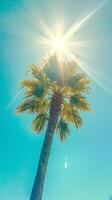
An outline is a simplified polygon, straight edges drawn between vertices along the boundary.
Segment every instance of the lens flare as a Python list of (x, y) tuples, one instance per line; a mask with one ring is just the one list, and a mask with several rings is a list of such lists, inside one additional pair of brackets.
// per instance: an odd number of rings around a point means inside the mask
[(57, 50), (58, 49), (63, 50), (64, 48), (64, 42), (62, 38), (61, 37), (57, 37), (54, 39), (54, 43), (53, 44), (55, 49)]
[[(87, 47), (90, 42), (91, 41), (80, 41), (75, 38), (75, 33), (80, 30), (81, 27), (97, 13), (111, 0), (105, 0), (101, 3), (86, 16), (81, 19), (78, 23), (74, 23), (65, 31), (64, 25), (63, 23), (59, 21), (58, 23), (54, 25), (54, 28), (49, 28), (39, 17), (38, 21), (41, 28), (42, 34), (40, 35), (36, 32), (25, 28), (24, 26), (22, 27), (17, 24), (3, 23), (4, 30), (7, 27), (9, 33), (17, 34), (15, 35), (21, 37), (26, 40), (24, 41), (29, 41), (30, 43), (30, 48), (26, 48), (31, 50), (29, 51), (37, 55), (37, 49), (41, 51), (39, 51), (41, 57), (49, 57), (49, 55), (53, 55), (56, 54), (58, 59), (61, 63), (64, 61), (75, 61), (78, 65), (80, 69), (81, 69), (91, 77), (96, 82), (110, 94), (112, 95), (112, 92), (101, 83), (101, 78), (97, 76), (97, 71), (93, 71), (95, 72), (93, 74), (91, 70), (90, 72), (89, 67), (82, 61), (82, 58), (86, 59), (85, 55), (82, 55), (79, 48)], [(11, 107), (11, 106), (15, 100), (19, 95), (22, 92), (18, 92), (18, 93), (10, 102), (7, 106), (7, 109)], [(33, 26), (37, 27), (37, 24), (35, 19), (35, 23), (34, 20), (32, 22)], [(8, 26), (4, 27), (4, 24)], [(31, 21), (32, 19), (29, 18)]]
[[(55, 53), (56, 53), (59, 60), (61, 62), (66, 59), (70, 60), (72, 59), (74, 60), (76, 56), (74, 52), (74, 56), (73, 53), (74, 51), (75, 53), (75, 48), (79, 45), (83, 45), (83, 41), (75, 41), (75, 38), (72, 42), (72, 39), (74, 35), (80, 28), (83, 24), (84, 24), (94, 15), (107, 3), (108, 3), (109, 0), (106, 0), (104, 1), (85, 17), (80, 21), (76, 24), (76, 23), (74, 24), (65, 31), (63, 31), (64, 27), (63, 23), (61, 22), (57, 22), (57, 24), (55, 26), (55, 30), (51, 30), (41, 19), (40, 21), (41, 27), (43, 30), (46, 36), (47, 37), (42, 38), (41, 42), (39, 43), (43, 45), (43, 46), (47, 46), (51, 55)], [(72, 57), (71, 55), (72, 53)]]

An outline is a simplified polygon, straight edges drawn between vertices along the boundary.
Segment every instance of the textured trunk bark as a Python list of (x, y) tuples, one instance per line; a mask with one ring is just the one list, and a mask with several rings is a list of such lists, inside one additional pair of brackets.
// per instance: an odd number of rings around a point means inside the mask
[(49, 116), (49, 120), (48, 123), (45, 137), (42, 148), (39, 161), (38, 167), (36, 175), (33, 186), (31, 194), (30, 200), (42, 200), (42, 196), (44, 184), (44, 182), (47, 166), (50, 153), (51, 145), (52, 145), (53, 137), (54, 133), (58, 118), (61, 105), (62, 100), (62, 96), (61, 96), (60, 92), (56, 92), (53, 96), (51, 102), (51, 107)]

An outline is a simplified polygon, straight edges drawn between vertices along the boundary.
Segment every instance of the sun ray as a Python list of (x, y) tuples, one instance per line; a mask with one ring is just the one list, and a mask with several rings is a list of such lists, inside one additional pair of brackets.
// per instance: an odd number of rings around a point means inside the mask
[(8, 104), (6, 107), (6, 110), (8, 110), (12, 105), (18, 97), (23, 91), (23, 89), (22, 89), (18, 92), (17, 93)]
[[(70, 59), (68, 51), (74, 51), (72, 50), (78, 47), (82, 47), (84, 45), (86, 46), (88, 42), (89, 41), (70, 41), (76, 31), (80, 29), (82, 25), (86, 22), (102, 8), (105, 4), (109, 2), (109, 0), (105, 0), (98, 6), (89, 14), (80, 21), (77, 25), (75, 24), (72, 25), (67, 31), (63, 33), (63, 29), (64, 30), (62, 22), (58, 22), (56, 26), (55, 25), (55, 30), (53, 30), (49, 29), (47, 25), (41, 20), (40, 21), (41, 26), (44, 32), (44, 34), (48, 37), (43, 37), (43, 39), (38, 43), (41, 44), (43, 46), (47, 46), (51, 54), (57, 53), (60, 62), (61, 60), (69, 57), (69, 59)], [(67, 54), (68, 52), (68, 56)]]
[(76, 25), (76, 23), (71, 26), (66, 33), (64, 37), (65, 39), (66, 40), (72, 36), (76, 31), (78, 31), (81, 26), (88, 20), (96, 13), (106, 4), (111, 0), (106, 0), (104, 1), (96, 8), (89, 14), (85, 17)]
[[(78, 60), (82, 60), (83, 58), (84, 62), (83, 60), (84, 66), (86, 66), (87, 71), (89, 71), (92, 75), (93, 73), (93, 76), (97, 77), (97, 79), (103, 82), (103, 84), (104, 82), (106, 86), (107, 85), (109, 86), (107, 87), (112, 86), (112, 82), (108, 81), (110, 80), (104, 79), (104, 78), (98, 70), (96, 71), (95, 72), (95, 68), (91, 66), (93, 66), (93, 62), (86, 56), (85, 55), (80, 53), (80, 52), (75, 50), (75, 55), (80, 59)], [(94, 66), (96, 65), (95, 63)]]
[(44, 32), (44, 33), (48, 38), (53, 39), (54, 39), (54, 32), (50, 29), (48, 27), (40, 18), (40, 23), (41, 27)]
[(97, 76), (97, 75), (92, 72), (87, 66), (87, 64), (85, 64), (85, 63), (80, 60), (82, 59), (75, 58), (74, 60), (74, 57), (71, 53), (71, 59), (73, 59), (78, 65), (91, 79), (97, 83), (95, 84), (97, 84), (102, 88), (110, 95), (112, 95), (111, 89), (110, 91), (109, 89), (106, 85), (106, 83), (105, 85), (103, 80), (103, 84), (100, 76), (100, 78), (98, 77)]
[[(95, 72), (86, 65), (82, 59), (88, 59), (85, 55), (81, 55), (80, 51), (80, 47), (81, 48), (86, 46), (87, 47), (89, 43), (89, 41), (79, 41), (78, 42), (76, 38), (73, 39), (74, 34), (93, 16), (105, 5), (111, 0), (105, 0), (90, 13), (85, 17), (77, 24), (73, 24), (65, 33), (64, 25), (61, 21), (56, 23), (54, 29), (49, 28), (41, 19), (39, 20), (42, 31), (43, 31), (41, 36), (34, 31), (34, 32), (18, 25), (13, 25), (12, 27), (7, 23), (9, 31), (10, 32), (15, 31), (15, 33), (18, 37), (18, 32), (21, 32), (21, 36), (27, 40), (29, 41), (29, 39), (30, 39), (32, 43), (32, 47), (30, 47), (30, 49), (34, 48), (34, 50), (36, 46), (41, 47), (43, 50), (44, 57), (46, 57), (49, 55), (57, 54), (57, 56), (60, 62), (60, 69), (64, 60), (65, 62), (66, 60), (71, 61), (71, 60), (75, 61), (79, 65), (79, 69), (81, 69), (96, 82), (107, 91), (112, 94), (108, 88), (101, 83), (101, 79), (103, 80), (101, 77), (99, 78), (96, 72)], [(11, 101), (8, 105), (7, 108), (9, 108), (21, 92), (18, 92), (18, 93)], [(93, 45), (93, 40), (92, 43)]]

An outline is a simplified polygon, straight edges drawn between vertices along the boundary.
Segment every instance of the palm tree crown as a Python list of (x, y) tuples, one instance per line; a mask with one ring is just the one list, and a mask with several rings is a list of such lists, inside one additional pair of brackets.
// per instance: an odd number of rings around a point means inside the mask
[(22, 87), (25, 88), (25, 98), (22, 104), (17, 107), (17, 113), (21, 113), (26, 111), (30, 113), (35, 113), (35, 118), (32, 123), (32, 128), (36, 133), (40, 133), (44, 129), (46, 125), (49, 120), (49, 114), (51, 106), (51, 101), (54, 94), (60, 93), (62, 97), (61, 101), (61, 105), (57, 122), (56, 127), (55, 127), (58, 133), (59, 137), (61, 141), (65, 140), (69, 134), (69, 122), (76, 126), (76, 128), (80, 128), (82, 125), (82, 120), (79, 111), (90, 112), (90, 108), (86, 98), (84, 95), (90, 91), (88, 86), (90, 82), (84, 73), (80, 72), (76, 63), (72, 62), (59, 63), (57, 58), (54, 54), (54, 56), (50, 57), (46, 63), (41, 67), (35, 65), (31, 65), (28, 71), (29, 71), (31, 75), (31, 80), (22, 80)]

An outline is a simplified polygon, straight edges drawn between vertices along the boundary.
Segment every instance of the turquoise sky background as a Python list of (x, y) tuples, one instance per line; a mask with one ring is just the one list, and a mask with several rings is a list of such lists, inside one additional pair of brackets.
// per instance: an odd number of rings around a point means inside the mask
[[(50, 0), (40, 0), (33, 2), (18, 0), (5, 0), (0, 2), (0, 200), (28, 200), (33, 182), (37, 166), (42, 143), (43, 141), (44, 133), (38, 136), (31, 133), (30, 124), (32, 117), (27, 115), (19, 116), (14, 115), (16, 106), (21, 100), (21, 93), (12, 103), (12, 100), (19, 91), (19, 82), (24, 78), (27, 67), (31, 63), (35, 64), (40, 62), (46, 50), (34, 43), (32, 39), (36, 35), (39, 41), (39, 35), (43, 34), (39, 24), (39, 19), (43, 19), (50, 27), (55, 26), (56, 20), (63, 20), (66, 28), (76, 22), (78, 22), (95, 8), (104, 2), (97, 0), (92, 1), (86, 0), (64, 0), (60, 1)], [(43, 200), (109, 200), (112, 194), (112, 0), (110, 0), (93, 16), (82, 27), (74, 36), (79, 40), (90, 41), (79, 51), (89, 59), (88, 64), (88, 70), (91, 70), (94, 76), (91, 86), (91, 92), (88, 98), (94, 112), (91, 114), (82, 114), (85, 124), (78, 133), (75, 128), (71, 127), (71, 137), (61, 145), (56, 134), (55, 136), (46, 177), (44, 191)], [(68, 168), (64, 169), (64, 164), (66, 155), (68, 159)]]

